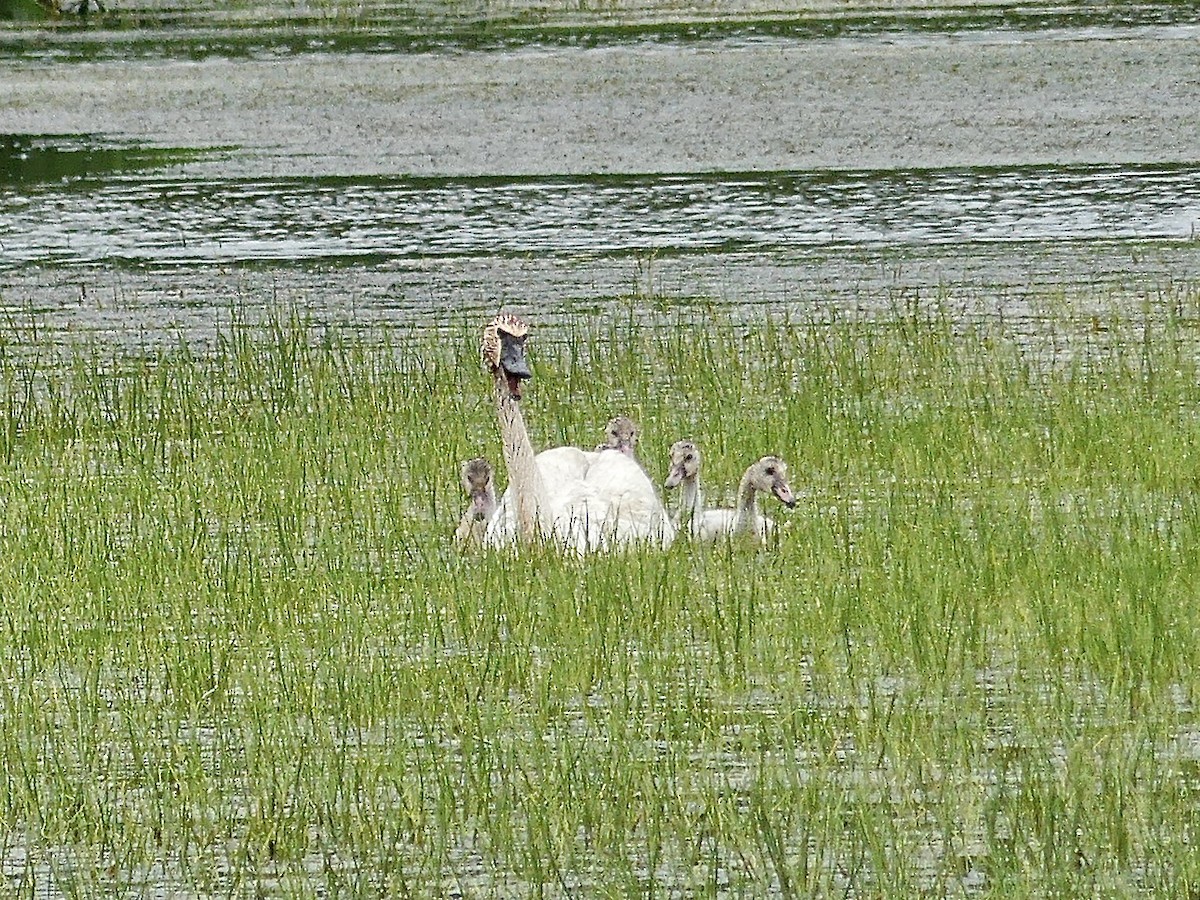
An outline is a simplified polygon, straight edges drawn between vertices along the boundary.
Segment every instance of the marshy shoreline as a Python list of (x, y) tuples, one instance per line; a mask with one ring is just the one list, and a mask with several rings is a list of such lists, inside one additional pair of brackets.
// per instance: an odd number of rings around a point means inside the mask
[(1197, 884), (1191, 841), (1197, 786), (1197, 448), (1200, 444), (1200, 339), (1193, 310), (1136, 325), (1115, 312), (1055, 360), (993, 323), (965, 330), (944, 315), (915, 310), (889, 321), (763, 322), (741, 329), (713, 328), (707, 315), (666, 328), (629, 323), (575, 328), (536, 349), (537, 384), (523, 403), (537, 444), (594, 444), (597, 424), (619, 410), (639, 420), (648, 470), (665, 472), (665, 446), (682, 434), (705, 442), (714, 498), (764, 451), (787, 453), (799, 506), (775, 513), (778, 529), (768, 548), (675, 546), (577, 558), (547, 551), (458, 552), (452, 538), (462, 503), (456, 465), (498, 441), (473, 326), (441, 338), (400, 328), (379, 344), (314, 327), (295, 312), (228, 328), (210, 356), (178, 348), (139, 359), (47, 349), (39, 363), (0, 352), (3, 640), (0, 716), (9, 777), (0, 783), (4, 876), (36, 897), (129, 894), (323, 896), (336, 893), (495, 896), (663, 892), (720, 896), (1178, 894)]
[[(1195, 896), (1199, 890), (1200, 465), (1200, 25), (1182, 3), (1074, 11), (1038, 6), (751, 7), (732, 25), (716, 9), (615, 2), (588, 11), (562, 4), (416, 4), (399, 12), (438, 19), (432, 32), (373, 4), (200, 4), (166, 12), (158, 0), (129, 0), (114, 21), (3, 23), (0, 42), (0, 558), (0, 886), (26, 897), (866, 897)], [(750, 460), (782, 455), (797, 497), (765, 548), (688, 542), (578, 558), (540, 549), (461, 552), (452, 539), (463, 505), (458, 464), (479, 454), (502, 459), (478, 331), (502, 307), (531, 320), (535, 382), (522, 402), (535, 446), (594, 446), (611, 415), (633, 417), (646, 470), (661, 483), (671, 442), (691, 437), (704, 449), (706, 495), (723, 502)]]

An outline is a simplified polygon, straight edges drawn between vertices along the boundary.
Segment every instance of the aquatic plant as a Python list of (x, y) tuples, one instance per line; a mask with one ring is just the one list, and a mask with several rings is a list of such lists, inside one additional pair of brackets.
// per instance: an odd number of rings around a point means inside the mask
[(230, 326), (208, 356), (186, 350), (120, 357), (99, 347), (0, 346), (0, 749), (0, 863), (15, 893), (311, 896), (746, 895), (1182, 895), (1200, 884), (1196, 853), (1198, 587), (1196, 335), (1179, 323), (1072, 331), (1067, 354), (989, 326), (967, 327), (918, 310), (885, 321), (648, 328), (624, 321), (569, 330), (531, 352), (540, 388), (527, 397), (535, 444), (594, 445), (598, 428), (616, 412), (638, 421), (645, 465), (665, 477), (668, 444), (705, 426), (707, 483), (733, 487), (746, 459), (777, 452), (789, 460), (798, 508), (779, 512), (771, 548), (683, 543), (579, 560), (536, 549), (458, 552), (452, 533), (463, 503), (456, 462), (498, 449), (475, 322), (445, 336), (317, 331), (296, 316)]

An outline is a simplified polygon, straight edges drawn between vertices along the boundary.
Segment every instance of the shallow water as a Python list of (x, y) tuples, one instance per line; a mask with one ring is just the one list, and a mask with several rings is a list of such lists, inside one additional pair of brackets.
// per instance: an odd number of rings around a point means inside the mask
[(661, 255), (779, 253), (817, 247), (848, 249), (958, 247), (1003, 243), (1197, 240), (1200, 223), (1200, 165), (868, 172), (729, 174), (686, 176), (533, 179), (282, 178), (267, 180), (204, 180), (118, 175), (106, 180), (29, 187), (0, 194), (7, 229), (3, 267), (89, 265), (186, 267), (202, 263), (374, 265), (393, 260), (480, 258), (530, 255), (591, 258), (656, 253)]
[(931, 5), (890, 10), (813, 5), (766, 16), (747, 4), (736, 14), (666, 12), (658, 4), (613, 4), (600, 14), (530, 2), (489, 17), (472, 5), (185, 6), (138, 2), (106, 16), (3, 23), (0, 34), (0, 200), (0, 304), (17, 326), (137, 344), (208, 335), (230, 308), (288, 302), (331, 322), (435, 324), (507, 305), (545, 320), (633, 307), (647, 318), (714, 303), (737, 316), (771, 313), (808, 317), (842, 309), (886, 314), (898, 304), (936, 301), (965, 315), (1032, 316), (1062, 298), (1088, 307), (1194, 302), (1200, 262), (1200, 14), (1186, 4), (1127, 4), (1080, 8)]
[(3, 305), (18, 322), (30, 314), (43, 328), (99, 332), (141, 341), (205, 335), (229, 307), (281, 300), (308, 307), (319, 320), (420, 323), (508, 305), (549, 318), (637, 303), (658, 314), (682, 305), (717, 303), (750, 314), (769, 313), (807, 317), (837, 308), (886, 314), (901, 299), (925, 298), (978, 315), (1032, 316), (1045, 298), (1070, 297), (1101, 307), (1132, 289), (1133, 297), (1189, 295), (1200, 252), (1200, 165), (1086, 166), (617, 177), (497, 178), (310, 177), (202, 179), (126, 171), (115, 162), (113, 175), (11, 184), (0, 190), (4, 253), (0, 269)]

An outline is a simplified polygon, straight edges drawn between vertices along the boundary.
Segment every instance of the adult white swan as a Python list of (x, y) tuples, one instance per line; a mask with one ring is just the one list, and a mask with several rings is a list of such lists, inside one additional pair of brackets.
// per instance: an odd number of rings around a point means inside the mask
[(673, 540), (676, 531), (656, 492), (654, 484), (634, 459), (622, 452), (587, 451), (574, 447), (552, 448), (535, 455), (520, 406), (522, 382), (533, 377), (523, 352), (529, 326), (513, 315), (501, 314), (485, 327), (481, 349), (484, 363), (493, 376), (496, 406), (509, 484), (487, 528), (484, 542), (491, 545), (546, 540), (580, 553), (644, 541), (665, 547)]
[(692, 441), (678, 441), (670, 449), (670, 470), (664, 485), (668, 489), (679, 487), (681, 491), (681, 507), (680, 526), (698, 540), (713, 541), (723, 536), (749, 536), (763, 542), (775, 524), (759, 512), (757, 496), (761, 493), (773, 495), (789, 508), (794, 507), (796, 502), (788, 481), (786, 462), (776, 456), (765, 456), (746, 469), (738, 488), (738, 505), (734, 508), (705, 509), (699, 478), (701, 453)]

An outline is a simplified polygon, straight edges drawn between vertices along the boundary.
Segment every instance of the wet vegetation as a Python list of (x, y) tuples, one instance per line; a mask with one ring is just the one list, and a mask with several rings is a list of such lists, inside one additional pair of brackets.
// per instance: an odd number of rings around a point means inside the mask
[(476, 352), (478, 323), (465, 321), (440, 338), (424, 332), (317, 329), (291, 313), (228, 326), (209, 355), (179, 349), (131, 356), (89, 344), (37, 351), (36, 334), (0, 348), (0, 636), (1, 872), (18, 895), (135, 896), (153, 889), (209, 896), (1078, 896), (1189, 895), (1200, 887), (1195, 841), (1200, 770), (1197, 720), (1200, 397), (1195, 295), (1163, 308), (1075, 319), (1065, 309), (1032, 339), (994, 320), (968, 328), (924, 303), (897, 309), (890, 319), (724, 323), (714, 310), (693, 310), (665, 328), (623, 321), (533, 332), (527, 415), (537, 443), (594, 445), (609, 415), (628, 412), (643, 425), (643, 462), (661, 479), (668, 444), (685, 435), (702, 444), (714, 501), (752, 458), (774, 451), (788, 459), (800, 506), (771, 511), (780, 528), (770, 548), (676, 546), (577, 561), (546, 551), (458, 553), (451, 537), (461, 509), (457, 464), (482, 452), (499, 461), (496, 427)]
[(452, 2), (397, 3), (336, 0), (307, 4), (271, 2), (239, 4), (132, 2), (0, 0), (0, 21), (17, 27), (8, 33), (0, 32), (0, 48), (28, 56), (52, 51), (56, 60), (172, 56), (200, 59), (216, 56), (237, 58), (311, 52), (418, 53), (441, 51), (493, 51), (532, 46), (583, 48), (639, 43), (686, 43), (728, 40), (804, 40), (859, 37), (893, 33), (920, 34), (974, 33), (1000, 29), (1017, 33), (1070, 28), (1127, 28), (1197, 24), (1200, 14), (1192, 5), (1172, 2), (1136, 2), (1066, 7), (1061, 4), (967, 3), (904, 3), (900, 4), (797, 2), (780, 4), (686, 5), (670, 2), (518, 2), (501, 4)]
[(100, 179), (124, 173), (158, 169), (200, 158), (204, 152), (177, 148), (151, 148), (94, 135), (50, 135), (0, 134), (0, 188), (37, 183), (54, 183), (60, 187), (69, 184), (93, 184)]

